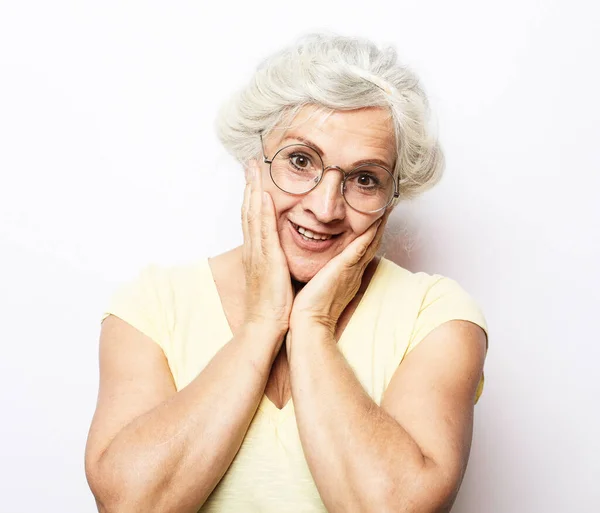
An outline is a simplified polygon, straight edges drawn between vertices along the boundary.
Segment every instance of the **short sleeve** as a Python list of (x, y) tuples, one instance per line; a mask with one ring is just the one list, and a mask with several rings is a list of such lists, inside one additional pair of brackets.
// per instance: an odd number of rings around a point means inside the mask
[(135, 278), (120, 284), (112, 295), (102, 316), (102, 321), (111, 314), (123, 320), (156, 342), (165, 352), (169, 343), (171, 331), (170, 327), (169, 316), (172, 295), (166, 270), (154, 265), (148, 265)]
[[(488, 342), (488, 329), (486, 320), (480, 308), (473, 298), (455, 281), (449, 278), (434, 274), (432, 284), (428, 287), (423, 300), (410, 339), (406, 354), (411, 351), (430, 333), (445, 322), (453, 320), (464, 320), (469, 321), (481, 327), (486, 335), (486, 346)], [(475, 402), (477, 402), (483, 391), (484, 379), (483, 375), (477, 389)]]

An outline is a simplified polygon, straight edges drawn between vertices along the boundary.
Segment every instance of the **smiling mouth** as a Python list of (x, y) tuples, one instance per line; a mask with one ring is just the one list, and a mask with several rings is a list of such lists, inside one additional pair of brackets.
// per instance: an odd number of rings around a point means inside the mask
[(336, 237), (341, 234), (323, 234), (314, 232), (294, 223), (290, 221), (295, 230), (300, 234), (307, 240), (316, 241), (322, 241), (329, 240)]

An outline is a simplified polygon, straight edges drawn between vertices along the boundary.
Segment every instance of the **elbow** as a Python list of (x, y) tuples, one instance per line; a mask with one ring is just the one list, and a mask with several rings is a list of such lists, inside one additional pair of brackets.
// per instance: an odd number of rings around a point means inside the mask
[(150, 513), (159, 511), (156, 507), (157, 501), (150, 501), (151, 494), (146, 495), (142, 492), (136, 491), (122, 484), (116, 485), (113, 483), (94, 476), (88, 476), (88, 482), (91, 490), (96, 502), (99, 513), (132, 513), (142, 511)]
[(150, 486), (150, 482), (141, 475), (135, 475), (134, 469), (125, 470), (119, 465), (100, 459), (93, 463), (86, 461), (85, 467), (88, 484), (96, 502), (99, 513), (124, 513), (144, 511), (150, 513), (157, 510), (156, 505), (160, 503), (156, 496), (156, 487)]
[(405, 474), (400, 478), (390, 476), (382, 482), (379, 498), (376, 508), (377, 512), (428, 513), (449, 513), (456, 498), (460, 486), (461, 476), (452, 475), (433, 468), (426, 470), (422, 470), (409, 479)]
[(108, 473), (97, 464), (93, 467), (86, 465), (86, 476), (89, 487), (95, 499), (99, 513), (125, 513), (132, 511), (139, 510), (139, 505), (135, 504), (135, 501), (126, 493), (127, 489), (115, 474)]
[(113, 485), (110, 478), (103, 473), (96, 464), (94, 466), (86, 464), (86, 478), (90, 489), (96, 502), (97, 508), (99, 513), (114, 513), (118, 511), (126, 511), (123, 507), (124, 500), (122, 492)]

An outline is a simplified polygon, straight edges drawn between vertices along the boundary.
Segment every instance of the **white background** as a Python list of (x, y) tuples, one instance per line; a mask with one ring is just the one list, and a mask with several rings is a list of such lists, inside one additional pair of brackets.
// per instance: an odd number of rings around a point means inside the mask
[[(454, 510), (458, 513), (588, 513), (600, 511), (600, 447), (598, 310), (600, 306), (600, 183), (599, 18), (593, 2), (513, 0), (501, 2), (453, 1), (347, 2), (327, 1), (230, 3), (131, 1), (2, 1), (0, 19), (0, 513), (91, 512), (96, 510), (83, 473), (83, 450), (97, 392), (97, 342), (101, 311), (115, 285), (150, 262), (177, 263), (217, 253), (240, 243), (239, 210), (243, 179), (237, 165), (228, 158), (214, 136), (213, 123), (218, 106), (248, 79), (257, 62), (306, 31), (323, 28), (394, 44), (404, 60), (420, 74), (431, 97), (448, 162), (446, 177), (434, 191), (395, 212), (387, 254), (410, 269), (445, 274), (458, 280), (482, 304), (492, 333), (486, 369), (487, 387), (476, 409), (475, 437), (468, 472)], [(406, 233), (413, 240), (410, 254), (401, 249)]]

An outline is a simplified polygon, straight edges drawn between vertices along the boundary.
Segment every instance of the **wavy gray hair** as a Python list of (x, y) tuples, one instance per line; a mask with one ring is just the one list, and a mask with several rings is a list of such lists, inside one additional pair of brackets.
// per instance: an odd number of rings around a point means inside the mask
[(289, 47), (268, 58), (258, 68), (248, 85), (223, 106), (217, 118), (217, 135), (228, 152), (244, 164), (261, 154), (259, 133), (268, 134), (286, 117), (295, 115), (304, 105), (315, 105), (322, 108), (341, 111), (370, 107), (383, 107), (389, 109), (394, 126), (397, 154), (394, 174), (400, 185), (400, 199), (410, 199), (434, 186), (441, 178), (444, 166), (444, 158), (438, 141), (429, 127), (429, 103), (416, 75), (407, 67), (398, 62), (396, 51), (390, 47), (380, 49), (368, 40), (319, 33), (305, 36)]

